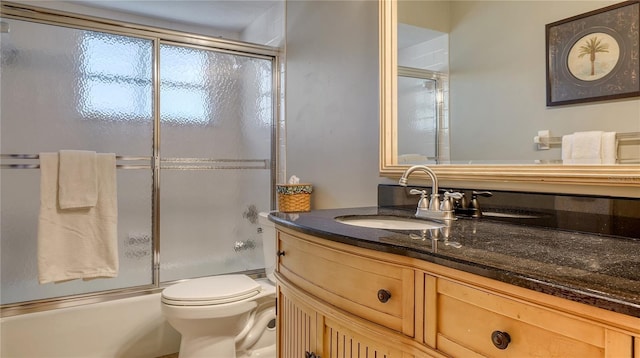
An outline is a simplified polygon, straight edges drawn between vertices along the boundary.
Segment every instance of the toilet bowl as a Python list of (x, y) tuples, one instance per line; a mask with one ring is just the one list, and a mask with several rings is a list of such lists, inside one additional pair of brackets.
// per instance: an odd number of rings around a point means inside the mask
[(256, 357), (275, 358), (275, 278), (273, 274), (275, 267), (275, 229), (272, 223), (267, 219), (268, 213), (260, 213), (260, 219), (265, 259), (265, 269), (267, 278), (253, 279), (245, 275), (223, 275), (193, 279), (167, 287), (162, 293), (162, 312), (169, 323), (182, 335), (179, 356), (183, 358), (200, 357), (242, 358)]

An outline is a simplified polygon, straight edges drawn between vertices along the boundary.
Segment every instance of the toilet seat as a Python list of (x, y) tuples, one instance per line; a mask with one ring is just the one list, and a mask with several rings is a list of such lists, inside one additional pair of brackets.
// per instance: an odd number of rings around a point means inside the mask
[(262, 285), (258, 282), (245, 275), (221, 275), (194, 279), (168, 287), (162, 291), (162, 302), (169, 305), (184, 306), (199, 306), (216, 305), (241, 301), (258, 295), (262, 289)]

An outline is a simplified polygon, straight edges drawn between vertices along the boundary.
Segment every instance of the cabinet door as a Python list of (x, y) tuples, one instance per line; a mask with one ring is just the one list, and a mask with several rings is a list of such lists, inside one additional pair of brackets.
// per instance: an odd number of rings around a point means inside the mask
[(347, 252), (315, 243), (286, 233), (279, 232), (278, 249), (282, 254), (279, 258), (278, 269), (279, 274), (304, 291), (329, 303), (336, 307), (378, 324), (403, 333), (408, 336), (414, 336), (414, 271), (403, 266)]
[(317, 346), (318, 336), (317, 331), (318, 314), (313, 308), (302, 301), (292, 293), (279, 286), (278, 289), (278, 300), (277, 304), (278, 312), (278, 357), (285, 358), (303, 358), (313, 353), (317, 355)]
[(612, 331), (607, 333), (604, 327), (571, 315), (515, 300), (487, 291), (445, 280), (440, 278), (437, 282), (438, 299), (437, 306), (437, 348), (450, 355), (470, 357), (475, 356), (474, 352), (485, 357), (555, 357), (559, 358), (580, 357), (606, 357), (605, 350), (609, 346), (621, 357), (630, 357), (631, 340), (630, 336)]
[(413, 355), (406, 354), (399, 350), (385, 345), (383, 340), (368, 337), (364, 334), (360, 334), (333, 320), (322, 316), (324, 337), (322, 358), (388, 358), (413, 357)]

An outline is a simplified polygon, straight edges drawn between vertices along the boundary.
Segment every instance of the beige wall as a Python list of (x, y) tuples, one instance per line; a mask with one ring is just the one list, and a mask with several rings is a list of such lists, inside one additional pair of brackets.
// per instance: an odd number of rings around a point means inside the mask
[(560, 136), (578, 131), (599, 130), (626, 132), (640, 131), (640, 102), (638, 98), (613, 101), (606, 101), (551, 107), (546, 106), (545, 24), (560, 20), (613, 4), (608, 1), (451, 1), (450, 59), (450, 110), (452, 158), (463, 161), (483, 159), (499, 160), (526, 159), (561, 159), (561, 153), (559, 147), (546, 151), (537, 151), (532, 139), (539, 130), (550, 130), (552, 136)]
[(324, 1), (287, 1), (286, 64), (286, 157), (287, 176), (296, 175), (304, 182), (313, 182), (312, 209), (369, 206), (377, 205), (378, 164), (378, 130), (379, 126), (378, 95), (378, 2), (368, 0)]
[(427, 28), (445, 33), (448, 33), (450, 29), (450, 1), (426, 1), (404, 0), (400, 0), (397, 5), (398, 13), (398, 22), (420, 27)]

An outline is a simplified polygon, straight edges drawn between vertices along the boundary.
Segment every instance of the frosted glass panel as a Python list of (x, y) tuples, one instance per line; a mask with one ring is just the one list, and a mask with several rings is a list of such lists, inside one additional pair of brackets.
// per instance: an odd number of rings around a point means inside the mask
[[(162, 44), (160, 73), (161, 85), (161, 140), (163, 157), (207, 158), (236, 160), (249, 159), (270, 160), (272, 147), (272, 61)], [(257, 212), (270, 210), (271, 170), (267, 169), (204, 170), (194, 171), (161, 169), (162, 186), (161, 193), (161, 280), (165, 281), (263, 268), (264, 264), (257, 220)], [(248, 242), (254, 249), (236, 252), (233, 247), (237, 241)]]
[(407, 158), (408, 162), (426, 163), (428, 158), (432, 158), (436, 156), (438, 121), (437, 93), (435, 80), (406, 77), (398, 76), (398, 149), (399, 159)]
[[(11, 33), (3, 33), (0, 48), (2, 54), (1, 75), (1, 152), (32, 154), (70, 149), (90, 150), (128, 156), (151, 156), (153, 130), (151, 58), (153, 41), (21, 21), (2, 19), (10, 24)], [(152, 279), (151, 250), (151, 170), (117, 170), (118, 190), (120, 275), (116, 278), (41, 285), (37, 284), (36, 243), (39, 205), (39, 169), (1, 169), (1, 246), (2, 304), (6, 303), (150, 284)]]
[[(10, 24), (12, 32), (2, 35), (1, 47), (2, 51), (2, 153), (34, 153), (64, 149), (82, 149), (103, 152), (115, 152), (122, 155), (151, 155), (153, 130), (152, 95), (152, 74), (151, 70), (152, 42), (148, 40), (19, 21), (2, 19)], [(101, 57), (102, 53), (96, 54), (90, 53), (104, 45), (110, 50), (109, 44), (116, 42), (123, 47), (137, 48), (128, 53), (128, 67), (125, 63), (124, 52), (120, 51), (119, 61), (112, 56)], [(110, 64), (115, 64), (111, 71), (104, 70)]]
[(141, 121), (148, 120), (152, 110), (152, 44), (150, 40), (139, 39), (96, 32), (86, 32), (82, 34), (79, 64), (80, 78), (79, 88), (80, 110), (83, 116), (115, 121)]
[(37, 263), (37, 233), (39, 202), (39, 170), (31, 170), (1, 169), (1, 233), (2, 237), (1, 256), (1, 303), (6, 304), (24, 301), (54, 297), (150, 284), (152, 276), (151, 225), (151, 207), (149, 202), (151, 195), (151, 177), (146, 170), (117, 170), (118, 187), (118, 221), (119, 277), (110, 279), (99, 279), (87, 281), (78, 280), (57, 284), (40, 285), (37, 281), (38, 274)]
[[(263, 268), (264, 264), (262, 246), (258, 232), (257, 212), (270, 210), (269, 188), (270, 178), (270, 170), (246, 170), (182, 171), (162, 170), (161, 209), (161, 280), (166, 281)], [(234, 252), (235, 241), (242, 241), (255, 245), (254, 249)]]
[[(3, 19), (10, 24), (11, 32), (1, 35), (1, 152), (27, 154), (73, 149), (113, 152), (121, 156), (152, 156), (154, 125), (154, 82), (160, 95), (161, 149), (163, 157), (224, 159), (238, 161), (234, 166), (251, 165), (240, 160), (264, 160), (271, 165), (273, 122), (272, 60), (162, 44), (160, 50), (160, 82), (153, 79), (154, 40)], [(160, 258), (162, 281), (257, 269), (264, 267), (256, 213), (270, 209), (272, 173), (268, 164), (264, 169), (185, 170), (161, 169)], [(5, 304), (152, 284), (153, 271), (152, 220), (153, 177), (150, 169), (118, 169), (118, 237), (120, 272), (118, 278), (40, 285), (37, 281), (37, 233), (40, 171), (36, 169), (2, 169), (0, 173), (1, 219), (0, 271), (2, 278), (0, 303)], [(236, 241), (254, 249), (235, 252)], [(25, 162), (2, 159), (4, 164)], [(148, 164), (122, 161), (118, 164)]]
[(210, 157), (232, 159), (268, 159), (271, 154), (271, 139), (273, 110), (272, 79), (272, 62), (268, 60), (161, 44), (160, 56), (162, 60), (160, 64), (161, 96), (160, 108), (162, 126), (161, 131), (162, 157)]

